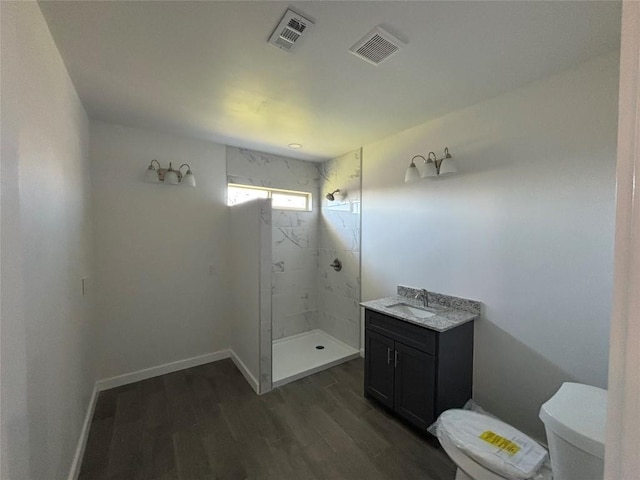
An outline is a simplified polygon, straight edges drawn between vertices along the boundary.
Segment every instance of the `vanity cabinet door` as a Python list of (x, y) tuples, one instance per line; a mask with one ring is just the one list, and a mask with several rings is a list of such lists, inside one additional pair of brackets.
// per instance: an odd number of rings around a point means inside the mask
[(395, 362), (395, 390), (394, 408), (397, 413), (421, 429), (426, 429), (434, 420), (435, 361), (433, 356), (398, 342), (394, 342), (397, 358)]
[(365, 396), (377, 400), (420, 429), (425, 430), (441, 412), (451, 408), (461, 408), (472, 395), (473, 367), (473, 323), (469, 322), (444, 332), (437, 332), (395, 318), (384, 314), (365, 309)]
[(393, 409), (394, 403), (394, 353), (395, 349), (393, 340), (371, 331), (367, 329), (365, 332), (365, 346), (366, 350), (365, 363), (365, 393), (369, 395), (388, 407)]

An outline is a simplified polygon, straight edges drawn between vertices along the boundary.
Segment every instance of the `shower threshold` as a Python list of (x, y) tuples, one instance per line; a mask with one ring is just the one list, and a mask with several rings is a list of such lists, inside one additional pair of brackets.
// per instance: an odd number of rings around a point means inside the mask
[(345, 344), (321, 330), (315, 330), (273, 341), (273, 370), (272, 374), (273, 388), (281, 386), (307, 376), (356, 358), (361, 354), (358, 350)]

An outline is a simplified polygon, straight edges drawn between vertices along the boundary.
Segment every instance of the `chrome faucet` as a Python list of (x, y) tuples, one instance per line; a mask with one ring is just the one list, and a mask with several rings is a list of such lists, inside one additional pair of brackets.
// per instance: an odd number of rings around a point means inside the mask
[(428, 307), (428, 291), (425, 289), (421, 289), (415, 296), (414, 298), (418, 300), (422, 300), (423, 301), (423, 305), (424, 307)]

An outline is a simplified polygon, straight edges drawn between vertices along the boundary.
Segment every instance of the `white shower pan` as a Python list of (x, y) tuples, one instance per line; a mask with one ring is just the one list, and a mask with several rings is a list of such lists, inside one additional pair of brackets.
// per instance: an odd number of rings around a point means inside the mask
[[(324, 332), (320, 330), (315, 330), (273, 341), (272, 362), (273, 367), (272, 374), (273, 389), (278, 387), (337, 365), (358, 357), (360, 354), (358, 350), (349, 346)], [(325, 347), (321, 349), (315, 348), (318, 346)]]

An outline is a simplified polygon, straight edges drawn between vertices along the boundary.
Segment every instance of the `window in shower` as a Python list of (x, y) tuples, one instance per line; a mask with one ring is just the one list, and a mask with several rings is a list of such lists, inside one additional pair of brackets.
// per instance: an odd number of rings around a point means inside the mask
[(259, 198), (272, 198), (272, 208), (284, 210), (311, 211), (312, 207), (312, 193), (272, 188), (249, 186), (237, 184), (228, 184), (228, 197), (227, 204), (230, 206)]

